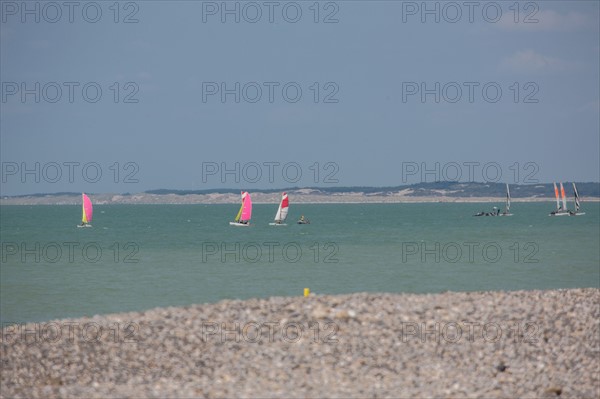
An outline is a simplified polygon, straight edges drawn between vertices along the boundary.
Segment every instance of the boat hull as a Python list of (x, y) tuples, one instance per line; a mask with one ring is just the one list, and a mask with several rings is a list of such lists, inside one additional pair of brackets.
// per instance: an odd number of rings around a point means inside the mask
[(287, 226), (287, 224), (283, 223), (275, 223), (273, 222), (268, 224), (271, 226)]
[(240, 227), (246, 227), (250, 226), (250, 223), (243, 223), (233, 222), (229, 222), (230, 225)]
[(77, 225), (78, 228), (91, 228), (92, 226), (91, 224), (88, 224), (84, 225)]
[(548, 215), (550, 216), (568, 216), (571, 214), (568, 212), (553, 212)]

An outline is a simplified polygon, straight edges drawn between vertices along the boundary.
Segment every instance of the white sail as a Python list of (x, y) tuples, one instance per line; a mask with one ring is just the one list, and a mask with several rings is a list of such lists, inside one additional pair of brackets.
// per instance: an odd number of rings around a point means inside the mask
[(579, 195), (575, 184), (574, 182), (572, 183), (573, 187), (575, 200), (575, 212), (579, 212), (580, 208), (580, 200)]
[(280, 202), (279, 207), (275, 216), (275, 220), (276, 222), (281, 223), (285, 221), (286, 220), (289, 208), (289, 203), (288, 196), (285, 192), (282, 194), (282, 198)]
[(505, 213), (509, 213), (511, 203), (510, 199), (511, 200), (509, 188), (509, 186), (510, 185), (506, 184), (506, 191), (507, 189), (506, 198), (506, 206)]
[(274, 219), (276, 221), (281, 221), (282, 217), (282, 214), (281, 203), (278, 208), (277, 212)]

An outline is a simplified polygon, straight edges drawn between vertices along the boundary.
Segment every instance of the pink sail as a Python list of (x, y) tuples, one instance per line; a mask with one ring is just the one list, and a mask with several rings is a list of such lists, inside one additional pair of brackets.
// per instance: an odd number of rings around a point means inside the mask
[(82, 192), (83, 208), (82, 222), (86, 223), (90, 223), (92, 221), (93, 213), (93, 208), (92, 203), (88, 196)]
[(244, 192), (242, 195), (242, 209), (241, 220), (245, 221), (249, 221), (251, 219), (252, 209), (252, 203), (249, 192)]

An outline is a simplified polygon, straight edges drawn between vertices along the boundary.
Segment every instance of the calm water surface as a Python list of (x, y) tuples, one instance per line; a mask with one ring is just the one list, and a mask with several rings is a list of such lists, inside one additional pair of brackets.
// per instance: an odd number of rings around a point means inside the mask
[[(76, 228), (82, 210), (77, 206), (1, 206), (0, 322), (37, 321), (217, 301), (221, 299), (302, 295), (304, 286), (316, 293), (332, 294), (358, 292), (428, 292), (598, 287), (600, 283), (600, 203), (585, 203), (585, 217), (547, 217), (554, 203), (514, 203), (512, 217), (471, 217), (474, 212), (491, 209), (491, 204), (317, 204), (295, 205), (291, 204), (288, 226), (270, 227), (277, 205), (255, 205), (251, 228), (238, 228), (227, 225), (237, 212), (238, 205), (96, 205), (92, 228)], [(294, 224), (302, 213), (312, 221), (310, 225)]]

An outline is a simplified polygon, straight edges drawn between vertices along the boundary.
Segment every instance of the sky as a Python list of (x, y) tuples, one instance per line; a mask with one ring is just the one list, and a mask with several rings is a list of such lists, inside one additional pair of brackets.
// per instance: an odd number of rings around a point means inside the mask
[(514, 184), (560, 181), (600, 181), (600, 62), (599, 1), (480, 2), (324, 1), (223, 2), (179, 1), (18, 2), (1, 0), (0, 77), (2, 84), (0, 119), (1, 196), (49, 192), (131, 193), (160, 188), (197, 190), (227, 187), (247, 190), (299, 186), (392, 186), (439, 180), (508, 182)]

